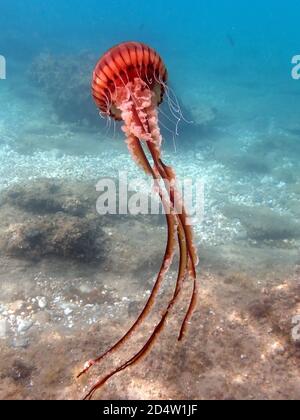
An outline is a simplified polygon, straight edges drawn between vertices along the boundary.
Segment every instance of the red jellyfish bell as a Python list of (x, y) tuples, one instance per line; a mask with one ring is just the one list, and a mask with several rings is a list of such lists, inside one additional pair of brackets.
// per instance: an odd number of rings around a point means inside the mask
[[(168, 229), (168, 237), (166, 249), (161, 268), (150, 296), (141, 314), (127, 333), (111, 348), (95, 360), (89, 361), (79, 376), (85, 373), (93, 366), (124, 344), (142, 322), (148, 314), (154, 303), (165, 275), (169, 269), (172, 263), (177, 241), (180, 255), (177, 281), (173, 297), (164, 311), (159, 322), (142, 348), (130, 359), (108, 374), (93, 386), (84, 399), (90, 399), (96, 391), (114, 375), (139, 361), (147, 352), (163, 327), (169, 313), (178, 299), (184, 282), (187, 278), (191, 278), (193, 282), (193, 290), (191, 300), (179, 334), (179, 341), (183, 338), (186, 328), (195, 308), (197, 293), (196, 268), (198, 261), (197, 252), (193, 242), (193, 235), (191, 226), (180, 195), (176, 188), (176, 176), (174, 170), (163, 163), (161, 156), (161, 148), (162, 138), (158, 122), (158, 107), (161, 103), (165, 92), (168, 97), (171, 112), (174, 114), (177, 102), (170, 97), (167, 85), (167, 70), (161, 58), (156, 51), (144, 44), (133, 42), (126, 42), (111, 49), (102, 57), (96, 66), (93, 76), (92, 87), (92, 93), (96, 103), (100, 110), (102, 115), (124, 122), (123, 129), (127, 139), (128, 147), (136, 163), (144, 169), (153, 179), (165, 210)], [(148, 149), (153, 162), (150, 163), (144, 149)]]

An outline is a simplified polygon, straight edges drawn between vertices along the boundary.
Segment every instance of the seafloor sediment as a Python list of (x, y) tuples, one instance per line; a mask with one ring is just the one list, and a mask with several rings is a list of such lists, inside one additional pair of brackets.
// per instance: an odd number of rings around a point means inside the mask
[[(1, 267), (0, 273), (1, 289), (0, 321), (1, 379), (0, 395), (2, 399), (35, 399), (80, 398), (86, 384), (85, 380), (77, 382), (75, 376), (85, 360), (103, 351), (118, 338), (135, 319), (148, 295), (163, 252), (166, 231), (161, 217), (137, 217), (95, 216), (92, 204), (96, 194), (88, 183), (66, 183), (62, 181), (41, 180), (29, 185), (14, 186), (2, 193), (1, 214)], [(164, 331), (150, 355), (138, 365), (115, 378), (98, 394), (98, 398), (182, 398), (186, 399), (219, 398), (297, 398), (299, 394), (299, 346), (292, 338), (292, 320), (300, 311), (299, 259), (297, 249), (285, 239), (280, 247), (277, 240), (273, 245), (240, 237), (225, 244), (203, 243), (199, 248), (201, 258), (199, 303), (185, 341), (177, 344), (177, 333), (186, 306), (191, 285), (187, 283), (180, 302), (176, 306)], [(90, 377), (91, 381), (135, 350), (138, 342), (140, 346), (155, 323), (173, 288), (175, 275), (172, 269), (168, 276), (153, 315), (124, 350), (110, 358), (101, 368), (95, 368)], [(92, 236), (92, 254), (86, 253), (86, 245), (91, 243), (88, 231)], [(88, 221), (92, 221), (92, 231), (86, 229)], [(61, 234), (53, 234), (57, 226)]]
[[(121, 223), (111, 227), (110, 233), (115, 244), (113, 261), (108, 260), (99, 264), (88, 265), (72, 261), (67, 262), (51, 258), (33, 263), (27, 260), (17, 260), (1, 257), (1, 283), (3, 292), (1, 296), (1, 381), (0, 394), (2, 399), (36, 399), (81, 398), (86, 381), (76, 381), (75, 376), (84, 361), (104, 350), (118, 338), (135, 319), (147, 297), (151, 286), (152, 273), (159, 268), (150, 261), (159, 261), (161, 228), (145, 226), (135, 221)], [(221, 250), (216, 248), (208, 261), (219, 269), (204, 267), (207, 263), (203, 255), (200, 277), (201, 288), (198, 306), (185, 341), (180, 344), (176, 342), (178, 330), (188, 298), (188, 284), (180, 302), (175, 308), (165, 329), (149, 356), (135, 367), (116, 377), (98, 394), (96, 398), (133, 399), (157, 398), (214, 399), (284, 398), (293, 399), (299, 398), (299, 348), (292, 338), (291, 320), (299, 311), (299, 269), (284, 276), (270, 268), (263, 277), (235, 269), (235, 261), (230, 269), (220, 264)], [(89, 377), (92, 381), (136, 350), (138, 341), (140, 346), (154, 324), (172, 289), (175, 273), (171, 271), (153, 316), (124, 350), (93, 371)], [(144, 246), (145, 229), (147, 229), (147, 250), (138, 257), (136, 250)]]

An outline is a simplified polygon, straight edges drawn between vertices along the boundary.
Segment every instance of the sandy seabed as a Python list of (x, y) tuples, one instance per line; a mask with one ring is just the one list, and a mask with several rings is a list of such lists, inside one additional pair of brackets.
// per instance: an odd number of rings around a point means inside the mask
[[(96, 394), (96, 398), (107, 399), (298, 399), (300, 395), (299, 366), (300, 348), (292, 337), (292, 318), (300, 312), (300, 267), (281, 264), (286, 260), (286, 251), (249, 246), (247, 243), (232, 243), (225, 246), (203, 248), (201, 252), (202, 266), (199, 272), (200, 292), (198, 306), (183, 343), (177, 343), (177, 335), (192, 286), (187, 283), (180, 299), (150, 354), (135, 366), (116, 376)], [(5, 338), (0, 339), (1, 355), (0, 368), (1, 374), (0, 399), (77, 399), (83, 397), (88, 378), (92, 382), (134, 353), (144, 343), (172, 292), (177, 273), (170, 271), (152, 316), (123, 349), (110, 357), (99, 367), (94, 367), (88, 377), (78, 381), (74, 378), (85, 361), (105, 350), (119, 338), (134, 321), (146, 300), (153, 280), (152, 273), (157, 271), (163, 249), (164, 228), (156, 224), (150, 226), (136, 220), (121, 220), (106, 227), (114, 246), (114, 252), (103, 262), (96, 264), (68, 262), (53, 258), (35, 262), (1, 256), (1, 316), (9, 320), (9, 329)], [(147, 233), (147, 243), (143, 240)], [(145, 250), (138, 254), (137, 249)]]

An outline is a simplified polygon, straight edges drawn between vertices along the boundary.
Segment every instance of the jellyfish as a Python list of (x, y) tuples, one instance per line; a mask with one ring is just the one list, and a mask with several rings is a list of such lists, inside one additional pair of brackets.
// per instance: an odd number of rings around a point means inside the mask
[(136, 164), (151, 177), (164, 209), (167, 227), (167, 242), (162, 264), (151, 293), (142, 311), (127, 333), (115, 344), (97, 358), (86, 363), (78, 378), (88, 372), (94, 365), (98, 364), (107, 356), (112, 354), (126, 343), (150, 313), (155, 303), (166, 275), (169, 270), (178, 245), (179, 253), (178, 274), (173, 294), (156, 325), (143, 346), (128, 360), (113, 370), (94, 384), (86, 395), (84, 399), (88, 400), (111, 378), (118, 373), (135, 364), (147, 355), (159, 334), (162, 330), (172, 309), (179, 299), (183, 285), (188, 280), (192, 280), (191, 295), (190, 301), (178, 335), (179, 342), (183, 339), (197, 303), (198, 287), (196, 269), (198, 262), (197, 250), (194, 244), (192, 226), (176, 182), (176, 174), (172, 167), (168, 166), (163, 162), (161, 149), (162, 143), (162, 137), (159, 125), (159, 107), (166, 96), (171, 113), (178, 123), (183, 117), (178, 101), (167, 84), (168, 75), (167, 70), (162, 59), (155, 50), (144, 44), (136, 42), (125, 42), (114, 47), (104, 54), (95, 67), (92, 83), (92, 94), (101, 116), (108, 119), (123, 122), (122, 129), (125, 135), (128, 148)]

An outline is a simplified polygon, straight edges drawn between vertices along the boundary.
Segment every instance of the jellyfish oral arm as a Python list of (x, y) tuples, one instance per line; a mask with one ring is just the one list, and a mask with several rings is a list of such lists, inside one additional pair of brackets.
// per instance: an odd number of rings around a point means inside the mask
[[(126, 93), (122, 92), (120, 96), (123, 100), (116, 104), (121, 111), (122, 118), (124, 122), (123, 130), (129, 140), (133, 136), (146, 143), (153, 159), (154, 165), (153, 170), (157, 172), (164, 181), (168, 181), (170, 188), (171, 186), (170, 197), (171, 202), (175, 207), (175, 203), (182, 203), (181, 208), (176, 209), (185, 231), (185, 235), (188, 246), (191, 265), (191, 275), (196, 278), (196, 267), (198, 263), (197, 251), (194, 246), (192, 229), (188, 222), (187, 214), (175, 185), (176, 185), (176, 175), (173, 169), (167, 166), (162, 162), (161, 155), (161, 150), (162, 138), (158, 124), (158, 120), (157, 101), (156, 96), (142, 80), (135, 78), (134, 83), (130, 83), (125, 87), (120, 90), (126, 89)], [(136, 160), (135, 153), (133, 156)]]
[[(123, 130), (127, 137), (127, 142), (130, 152), (137, 164), (145, 170), (145, 172), (151, 175), (158, 185), (160, 181), (166, 182), (166, 191), (169, 194), (167, 204), (160, 189), (160, 196), (163, 201), (164, 207), (171, 209), (171, 218), (169, 215), (168, 225), (177, 226), (180, 254), (180, 259), (179, 276), (177, 280), (177, 287), (174, 296), (177, 296), (177, 290), (183, 278), (188, 274), (193, 278), (193, 291), (189, 307), (181, 328), (179, 336), (180, 341), (183, 337), (188, 323), (196, 306), (197, 296), (197, 290), (196, 267), (198, 263), (197, 253), (193, 241), (193, 236), (191, 226), (187, 223), (188, 219), (182, 200), (179, 193), (176, 188), (176, 175), (173, 169), (167, 166), (162, 162), (161, 155), (161, 147), (162, 139), (158, 123), (158, 119), (157, 104), (155, 94), (150, 90), (148, 86), (139, 79), (135, 79), (135, 81), (125, 88), (128, 90), (127, 94), (122, 93), (123, 102), (118, 103), (118, 107), (121, 111), (122, 118), (124, 122)], [(146, 156), (141, 143), (143, 143), (147, 146), (153, 161), (153, 169)], [(176, 208), (176, 203), (181, 203), (180, 208)], [(188, 252), (186, 257), (183, 252)], [(170, 241), (170, 229), (168, 235)]]

